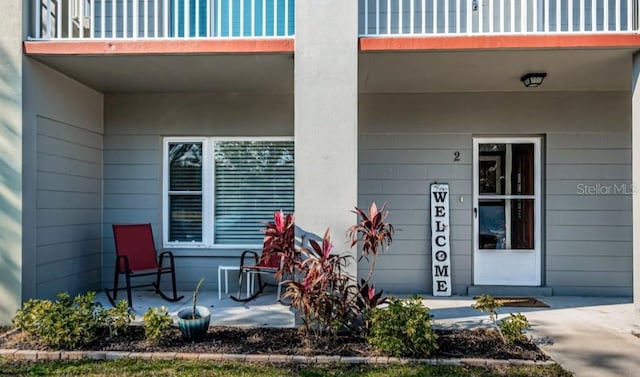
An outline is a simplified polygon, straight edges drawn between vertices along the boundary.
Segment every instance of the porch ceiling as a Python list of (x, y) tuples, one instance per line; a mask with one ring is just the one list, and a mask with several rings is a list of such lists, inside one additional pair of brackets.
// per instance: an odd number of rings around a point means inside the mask
[[(419, 92), (529, 91), (629, 91), (631, 87), (631, 62), (633, 49), (615, 49), (565, 50), (504, 50), (480, 51), (403, 52), (361, 53), (359, 63), (360, 93)], [(525, 88), (520, 81), (520, 77), (527, 72), (547, 72), (548, 76), (539, 88)]]
[(59, 56), (34, 56), (35, 59), (95, 89), (105, 93), (164, 92), (208, 92), (291, 93), (293, 89), (293, 54), (276, 53), (272, 54), (259, 53), (251, 54), (161, 55), (83, 56), (79, 55)]

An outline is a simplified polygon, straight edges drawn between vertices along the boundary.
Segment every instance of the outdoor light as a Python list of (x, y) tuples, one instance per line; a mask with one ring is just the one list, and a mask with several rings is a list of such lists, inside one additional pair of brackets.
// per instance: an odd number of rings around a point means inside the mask
[(547, 75), (547, 73), (527, 73), (520, 78), (525, 87), (537, 87), (541, 85), (544, 79)]

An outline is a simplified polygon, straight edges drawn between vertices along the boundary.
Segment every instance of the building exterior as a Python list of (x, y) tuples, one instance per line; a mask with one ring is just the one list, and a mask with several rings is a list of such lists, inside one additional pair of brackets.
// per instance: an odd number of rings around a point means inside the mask
[[(393, 248), (378, 261), (375, 283), (389, 292), (430, 292), (432, 284), (429, 188), (433, 182), (450, 184), (450, 271), (452, 294), (480, 293), (638, 296), (640, 280), (632, 275), (640, 248), (640, 202), (632, 187), (640, 172), (640, 138), (635, 130), (640, 124), (638, 5), (636, 0), (101, 0), (7, 0), (0, 4), (0, 322), (7, 322), (24, 299), (97, 289), (111, 283), (114, 259), (112, 223), (152, 223), (157, 245), (172, 249), (177, 257), (179, 288), (190, 288), (204, 275), (212, 289), (217, 265), (237, 264), (241, 249), (260, 246), (259, 224), (275, 209), (294, 211), (300, 231), (320, 235), (330, 226), (337, 250), (348, 250), (344, 230), (355, 221), (351, 207), (386, 202), (398, 229)], [(528, 73), (546, 73), (542, 86), (525, 88), (520, 77)]]

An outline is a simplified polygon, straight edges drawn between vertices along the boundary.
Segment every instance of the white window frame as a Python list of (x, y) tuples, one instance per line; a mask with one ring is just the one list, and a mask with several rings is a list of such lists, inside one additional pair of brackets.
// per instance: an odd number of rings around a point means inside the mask
[[(253, 142), (276, 141), (294, 141), (294, 137), (196, 137), (183, 137), (163, 137), (162, 209), (163, 248), (196, 249), (250, 249), (261, 248), (262, 244), (216, 244), (214, 236), (215, 232), (214, 216), (215, 212), (215, 189), (214, 184), (215, 180), (214, 151), (216, 142), (235, 141)], [(202, 143), (203, 148), (202, 155), (203, 160), (202, 165), (202, 242), (169, 242), (169, 193), (169, 172), (168, 155), (170, 143)]]

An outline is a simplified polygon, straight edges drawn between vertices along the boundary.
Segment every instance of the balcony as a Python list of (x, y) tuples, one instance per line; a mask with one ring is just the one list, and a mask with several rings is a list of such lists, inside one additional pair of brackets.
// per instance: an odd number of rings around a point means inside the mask
[(192, 39), (232, 39), (291, 38), (294, 34), (294, 8), (295, 0), (35, 0), (34, 28), (31, 36), (32, 40), (74, 40), (107, 39), (111, 40)]
[(634, 33), (638, 31), (638, 0), (360, 0), (359, 32), (362, 37), (443, 36), (553, 34), (589, 34)]

